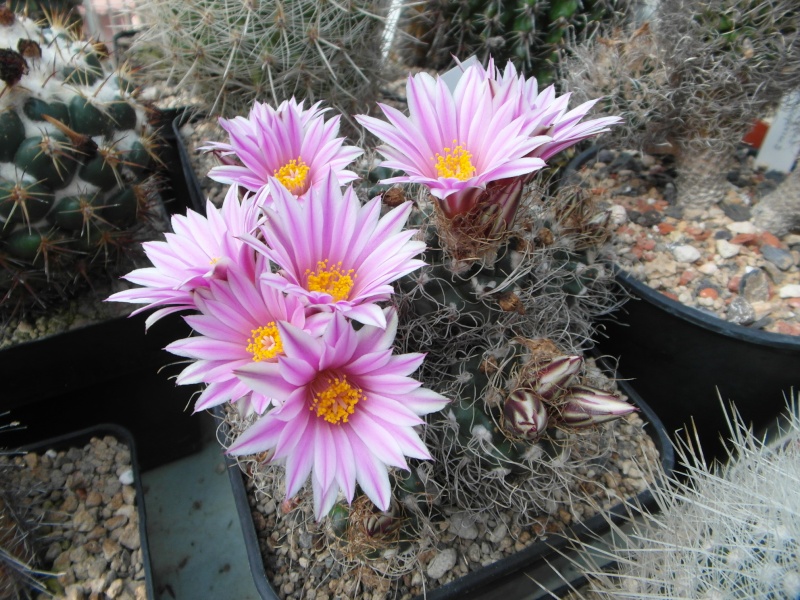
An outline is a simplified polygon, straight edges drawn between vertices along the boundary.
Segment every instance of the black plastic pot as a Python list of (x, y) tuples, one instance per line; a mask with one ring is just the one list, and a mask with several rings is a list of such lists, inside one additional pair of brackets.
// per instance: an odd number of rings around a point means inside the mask
[[(538, 589), (526, 573), (549, 569), (548, 564), (559, 563), (562, 556), (558, 553), (567, 551), (570, 538), (586, 539), (592, 536), (601, 535), (611, 529), (607, 521), (601, 514), (575, 526), (566, 534), (554, 534), (525, 548), (521, 551), (428, 592), (426, 596), (427, 600), (462, 599), (497, 599), (530, 598), (532, 593)], [(265, 571), (257, 535), (245, 486), (245, 477), (234, 460), (226, 458), (235, 501), (246, 545), (250, 570), (260, 597), (265, 600), (277, 600), (279, 596), (270, 584)], [(653, 439), (661, 457), (661, 464), (667, 474), (672, 471), (674, 464), (674, 452), (668, 436), (658, 416), (627, 382), (619, 381), (620, 389), (639, 407), (648, 433)], [(655, 503), (650, 492), (643, 492), (636, 498), (643, 507), (653, 508)], [(581, 579), (581, 575), (576, 572), (565, 575), (566, 579), (576, 585)], [(620, 504), (611, 511), (621, 521), (626, 509)], [(558, 591), (563, 591), (559, 582)]]
[[(138, 527), (147, 594), (148, 600), (155, 600), (154, 586), (146, 526), (146, 514), (144, 498), (144, 492), (141, 480), (141, 471), (137, 454), (137, 446), (131, 433), (120, 425), (106, 423), (92, 427), (25, 445), (21, 450), (27, 452), (34, 452), (41, 454), (51, 449), (58, 451), (73, 448), (83, 448), (93, 437), (103, 437), (109, 434), (128, 447), (130, 452), (136, 498), (136, 508), (138, 515)], [(4, 435), (4, 444), (8, 441)]]
[[(161, 370), (178, 360), (162, 349), (171, 342), (189, 335), (191, 330), (179, 315), (171, 315), (159, 321), (145, 333), (146, 313), (131, 317), (121, 316), (20, 344), (0, 350), (0, 369), (3, 385), (0, 395), (0, 410), (10, 410), (13, 418), (27, 424), (29, 429), (8, 433), (4, 442), (20, 445), (30, 443), (30, 434), (53, 435), (106, 422), (117, 423), (130, 429), (139, 441), (143, 468), (148, 469), (188, 454), (199, 449), (200, 430), (197, 423), (186, 410), (193, 388), (175, 386)], [(163, 191), (164, 205), (168, 213), (185, 212), (188, 198), (170, 129), (160, 153), (169, 186)]]
[[(205, 216), (206, 202), (200, 181), (200, 179), (193, 169), (188, 148), (184, 142), (180, 129), (188, 120), (183, 115), (173, 120), (172, 125), (172, 136), (175, 142), (180, 163), (180, 168), (187, 186), (189, 205), (192, 209)], [(193, 114), (187, 118), (190, 121), (200, 120), (204, 117), (200, 114)]]
[(789, 390), (800, 390), (800, 338), (755, 330), (733, 324), (670, 299), (620, 270), (615, 278), (633, 297), (614, 316), (616, 321), (605, 324), (605, 336), (598, 343), (599, 351), (619, 358), (619, 370), (627, 377), (633, 378), (637, 390), (647, 397), (671, 434), (694, 421), (706, 459), (718, 458), (724, 460), (725, 454), (721, 436), (727, 435), (728, 429), (720, 399), (733, 402), (744, 419), (758, 431), (768, 427), (785, 407)]
[[(620, 269), (615, 279), (632, 297), (605, 326), (605, 335), (598, 340), (598, 351), (619, 358), (619, 372), (634, 380), (636, 388), (654, 408), (671, 434), (694, 421), (706, 459), (718, 458), (723, 461), (727, 456), (720, 438), (729, 432), (720, 400), (733, 402), (744, 419), (758, 431), (771, 425), (786, 405), (786, 397), (792, 389), (800, 390), (800, 337), (760, 331), (729, 322), (666, 297)], [(574, 178), (574, 173), (594, 159), (598, 149), (592, 148), (574, 158), (564, 177)]]

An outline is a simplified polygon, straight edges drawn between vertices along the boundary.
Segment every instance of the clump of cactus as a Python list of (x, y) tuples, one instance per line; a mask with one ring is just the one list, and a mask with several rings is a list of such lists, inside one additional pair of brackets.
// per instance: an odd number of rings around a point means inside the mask
[(133, 248), (138, 233), (153, 213), (158, 185), (152, 175), (156, 159), (156, 138), (148, 122), (148, 111), (134, 99), (134, 91), (123, 73), (113, 68), (106, 46), (82, 39), (56, 17), (43, 26), (2, 6), (0, 10), (0, 168), (0, 306), (13, 309), (49, 305), (51, 298), (66, 295), (100, 277)]
[(510, 59), (520, 71), (535, 75), (540, 83), (549, 83), (554, 77), (559, 54), (570, 39), (583, 36), (601, 21), (610, 17), (628, 4), (622, 0), (557, 0), (546, 2), (539, 0), (428, 0), (406, 8), (404, 19), (403, 57), (407, 64), (440, 70), (453, 64), (453, 56), (461, 57), (475, 55), (485, 63), (491, 55), (501, 65)]
[(231, 186), (220, 208), (208, 201), (206, 218), (194, 213), (173, 217), (174, 235), (144, 248), (155, 266), (126, 276), (143, 287), (120, 292), (109, 299), (158, 307), (150, 322), (178, 309), (192, 311), (185, 319), (198, 334), (169, 345), (166, 350), (191, 359), (177, 383), (207, 383), (194, 409), (233, 404), (224, 414), (231, 427), (230, 455), (241, 456), (256, 489), (287, 496), (280, 509), (292, 522), (340, 552), (345, 567), (370, 569), (390, 577), (419, 567), (423, 549), (435, 543), (440, 519), (456, 512), (466, 520), (508, 509), (522, 525), (556, 509), (557, 501), (578, 489), (579, 467), (602, 462), (614, 435), (600, 425), (636, 411), (582, 355), (591, 345), (595, 319), (617, 306), (611, 263), (604, 246), (609, 234), (609, 214), (586, 190), (564, 187), (552, 197), (535, 175), (559, 152), (616, 124), (617, 118), (586, 119), (593, 101), (568, 109), (569, 98), (518, 74), (512, 63), (501, 68), (466, 65), (452, 90), (443, 79), (419, 72), (407, 82), (408, 114), (381, 104), (386, 120), (357, 114), (356, 121), (385, 142), (367, 179), (385, 191), (362, 203), (350, 183), (357, 176), (345, 167), (361, 153), (336, 137), (337, 122), (325, 119), (320, 107), (290, 100), (275, 108), (256, 103), (248, 116), (221, 121), (231, 140), (209, 145), (223, 161), (209, 175)]
[(626, 124), (615, 131), (618, 140), (641, 150), (674, 153), (677, 173), (678, 203), (683, 206), (707, 206), (722, 199), (727, 189), (726, 176), (734, 149), (758, 118), (764, 118), (786, 93), (800, 87), (800, 14), (791, 0), (726, 0), (722, 2), (703, 0), (667, 0), (659, 2), (650, 22), (617, 26), (572, 49), (572, 57), (564, 63), (564, 87), (585, 98), (604, 97), (602, 105), (607, 114), (622, 115)]
[(362, 110), (374, 100), (381, 81), (383, 30), (390, 3), (386, 0), (358, 0), (341, 3), (318, 0), (297, 0), (290, 2), (268, 2), (264, 0), (201, 0), (192, 2), (152, 0), (137, 0), (135, 10), (144, 27), (131, 49), (134, 59), (137, 54), (148, 55), (145, 76), (153, 76), (198, 98), (201, 111), (209, 115), (229, 117), (245, 113), (255, 101), (267, 101), (276, 105), (295, 96), (312, 102), (323, 100), (347, 114), (355, 110)]
[[(800, 523), (796, 517), (800, 508), (800, 423), (795, 402), (790, 402), (789, 415), (776, 439), (766, 439), (755, 434), (732, 407), (726, 415), (728, 419), (727, 463), (709, 466), (703, 457), (697, 440), (688, 435), (675, 446), (683, 475), (670, 477), (670, 486), (652, 486), (659, 511), (628, 519), (621, 525), (612, 525), (616, 536), (606, 550), (584, 545), (577, 561), (586, 561), (581, 568), (589, 578), (589, 585), (574, 597), (584, 598), (720, 598), (739, 599), (762, 598), (797, 598), (800, 594)], [(606, 570), (603, 565), (613, 562), (619, 567)]]

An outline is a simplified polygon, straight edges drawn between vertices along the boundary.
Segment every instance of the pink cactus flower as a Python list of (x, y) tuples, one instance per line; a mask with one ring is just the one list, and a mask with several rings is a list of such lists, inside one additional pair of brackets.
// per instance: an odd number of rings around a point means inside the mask
[(410, 202), (402, 204), (381, 217), (380, 197), (361, 206), (352, 188), (347, 188), (343, 194), (333, 173), (329, 171), (326, 181), (319, 187), (311, 190), (303, 203), (296, 202), (293, 196), (283, 188), (275, 186), (271, 192), (272, 206), (265, 210), (265, 221), (261, 227), (263, 242), (253, 236), (243, 238), (257, 250), (278, 265), (280, 272), (263, 274), (262, 279), (289, 294), (300, 295), (309, 306), (325, 312), (336, 311), (364, 324), (386, 327), (383, 313), (376, 303), (389, 298), (393, 292), (391, 282), (424, 265), (423, 261), (412, 258), (424, 250), (425, 243), (412, 239), (417, 230), (403, 230), (412, 206)]
[(210, 280), (208, 287), (197, 290), (195, 300), (200, 314), (183, 317), (197, 335), (175, 341), (166, 347), (169, 352), (194, 360), (175, 380), (180, 385), (204, 383), (208, 384), (195, 402), (195, 412), (211, 408), (225, 402), (240, 402), (240, 412), (261, 414), (273, 403), (271, 398), (251, 389), (234, 375), (234, 370), (254, 362), (276, 362), (283, 349), (277, 323), (283, 321), (316, 337), (323, 333), (327, 320), (306, 319), (305, 308), (297, 298), (286, 296), (281, 292), (231, 267), (226, 280)]
[(171, 220), (173, 233), (165, 234), (166, 241), (145, 242), (142, 247), (153, 266), (134, 270), (122, 278), (143, 287), (122, 291), (109, 296), (108, 301), (135, 303), (147, 305), (131, 313), (136, 314), (151, 308), (158, 308), (146, 321), (147, 327), (169, 313), (196, 308), (194, 294), (196, 289), (208, 286), (211, 279), (226, 279), (228, 268), (233, 265), (254, 275), (257, 259), (254, 252), (238, 238), (256, 229), (261, 214), (254, 198), (239, 201), (239, 187), (234, 185), (229, 190), (220, 209), (207, 202), (206, 217), (189, 209), (186, 215), (174, 215)]
[(278, 405), (267, 412), (237, 438), (227, 451), (235, 456), (269, 451), (271, 461), (286, 464), (286, 498), (294, 496), (311, 475), (315, 514), (318, 521), (329, 512), (341, 490), (349, 503), (353, 500), (356, 482), (377, 507), (387, 511), (391, 500), (388, 467), (408, 468), (405, 458), (431, 459), (430, 454), (413, 427), (424, 423), (420, 416), (442, 409), (448, 402), (446, 398), (426, 388), (410, 376), (423, 361), (423, 354), (392, 355), (392, 348), (398, 319), (392, 309), (386, 309), (386, 329), (366, 325), (357, 331), (341, 314), (336, 314), (320, 339), (284, 322), (278, 322), (284, 353), (278, 356), (278, 361), (252, 363), (237, 370), (237, 376), (252, 389), (278, 400)]
[(474, 189), (484, 190), (490, 182), (527, 175), (545, 166), (544, 160), (531, 156), (537, 148), (552, 138), (532, 135), (533, 126), (522, 116), (516, 114), (518, 102), (495, 102), (492, 85), (483, 74), (483, 67), (471, 66), (466, 68), (454, 91), (450, 91), (443, 80), (421, 72), (409, 79), (407, 85), (409, 117), (389, 106), (379, 105), (389, 122), (362, 115), (356, 116), (357, 121), (385, 142), (378, 150), (387, 159), (382, 163), (384, 167), (406, 171), (407, 175), (386, 179), (382, 183), (419, 183), (428, 187), (432, 195), (437, 198), (445, 214), (452, 217), (470, 208), (459, 201), (460, 194), (475, 195)]
[(344, 168), (363, 153), (359, 148), (343, 145), (344, 138), (338, 137), (340, 116), (336, 116), (325, 121), (318, 103), (306, 110), (293, 99), (281, 103), (276, 110), (267, 104), (255, 103), (247, 118), (239, 116), (229, 120), (219, 119), (220, 125), (229, 135), (230, 143), (212, 142), (200, 149), (216, 151), (225, 164), (212, 168), (207, 176), (220, 183), (237, 184), (256, 192), (268, 185), (270, 178), (275, 178), (294, 196), (302, 197), (314, 186), (322, 182), (331, 168), (342, 186), (358, 178), (356, 174)]

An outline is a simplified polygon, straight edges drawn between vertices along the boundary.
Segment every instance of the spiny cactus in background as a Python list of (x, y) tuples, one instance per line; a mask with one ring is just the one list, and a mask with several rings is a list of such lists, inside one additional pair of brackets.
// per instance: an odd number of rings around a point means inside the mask
[[(589, 587), (572, 597), (594, 600), (600, 598), (723, 598), (730, 599), (779, 598), (795, 599), (800, 597), (800, 521), (797, 516), (800, 510), (800, 421), (794, 400), (788, 410), (790, 415), (776, 439), (766, 442), (751, 431), (732, 406), (728, 420), (730, 431), (727, 464), (708, 467), (698, 448), (697, 440), (688, 436), (676, 446), (678, 461), (685, 466), (684, 477), (671, 479), (669, 486), (650, 486), (660, 512), (626, 520), (627, 527), (612, 525), (617, 535), (606, 551), (579, 542), (580, 554), (574, 558), (589, 578)], [(602, 565), (613, 561), (620, 566), (617, 570), (603, 570)]]
[(800, 169), (796, 165), (794, 170), (773, 190), (761, 198), (752, 211), (754, 224), (778, 236), (783, 236), (793, 231), (800, 231)]
[(150, 215), (157, 186), (151, 175), (155, 160), (156, 138), (147, 121), (147, 110), (133, 99), (133, 89), (120, 71), (113, 71), (106, 47), (75, 37), (72, 28), (63, 26), (57, 19), (43, 26), (0, 6), (0, 78), (3, 84), (0, 94), (0, 294), (0, 307), (15, 309), (33, 304), (46, 305), (51, 297), (66, 294), (99, 276), (134, 246), (136, 233)]
[(626, 0), (555, 0), (547, 2), (538, 0), (427, 0), (422, 3), (408, 7), (403, 17), (405, 38), (401, 38), (403, 58), (407, 64), (440, 70), (453, 64), (453, 56), (465, 57), (475, 54), (484, 64), (491, 54), (499, 65), (511, 60), (520, 71), (534, 75), (540, 83), (549, 83), (553, 80), (560, 50), (564, 47), (568, 39), (584, 35), (590, 28), (628, 5)]
[(621, 115), (627, 125), (614, 130), (618, 140), (649, 151), (675, 153), (679, 205), (687, 206), (707, 206), (722, 199), (727, 188), (725, 178), (732, 151), (757, 118), (763, 117), (790, 91), (800, 87), (800, 12), (793, 0), (664, 0), (659, 3), (651, 21), (634, 27), (620, 25), (571, 50), (572, 57), (565, 61), (563, 87), (581, 98), (605, 97), (602, 106), (608, 114)]
[(82, 27), (82, 17), (77, 8), (82, 5), (82, 0), (6, 0), (6, 5), (14, 12), (25, 16), (35, 20), (44, 20), (55, 15), (61, 15), (63, 19), (72, 26)]
[(135, 12), (143, 24), (143, 30), (131, 49), (135, 61), (137, 53), (147, 55), (146, 73), (199, 97), (202, 111), (211, 116), (231, 117), (246, 113), (255, 100), (267, 101), (275, 105), (294, 96), (310, 103), (321, 100), (347, 114), (357, 109), (362, 110), (375, 99), (381, 78), (384, 21), (390, 2), (386, 0), (353, 0), (343, 3), (320, 0), (294, 0), (290, 2), (269, 2), (265, 0), (201, 0), (190, 2), (182, 0), (137, 0)]

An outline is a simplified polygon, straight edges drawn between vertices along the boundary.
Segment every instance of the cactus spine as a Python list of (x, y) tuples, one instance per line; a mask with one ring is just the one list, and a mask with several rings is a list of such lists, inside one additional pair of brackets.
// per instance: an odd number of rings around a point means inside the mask
[(587, 28), (612, 14), (623, 3), (612, 0), (557, 0), (550, 2), (535, 0), (429, 0), (420, 5), (407, 9), (405, 31), (412, 39), (405, 41), (404, 58), (409, 65), (441, 69), (451, 64), (452, 55), (464, 58), (474, 54), (485, 62), (491, 53), (496, 63), (503, 66), (510, 59), (521, 72), (535, 75), (541, 86), (553, 80), (560, 50), (571, 37), (581, 35)]
[(43, 306), (50, 297), (70, 293), (82, 279), (90, 282), (133, 246), (135, 232), (146, 220), (156, 190), (153, 178), (148, 178), (155, 159), (155, 138), (144, 107), (135, 101), (131, 87), (121, 72), (113, 69), (105, 46), (77, 38), (73, 27), (67, 27), (56, 18), (43, 26), (0, 6), (0, 78), (3, 82), (0, 98), (0, 305), (29, 307), (32, 299)]
[(787, 93), (800, 87), (800, 16), (794, 3), (786, 0), (759, 2), (752, 0), (726, 0), (722, 3), (703, 0), (665, 0), (659, 3), (651, 21), (633, 27), (620, 25), (571, 50), (572, 58), (565, 62), (563, 86), (579, 98), (605, 97), (601, 105), (608, 114), (621, 115), (627, 125), (617, 128), (613, 134), (622, 142), (640, 149), (674, 154), (678, 176), (678, 203), (683, 206), (708, 206), (723, 199), (728, 186), (725, 177), (732, 152), (756, 119), (764, 117)]
[(207, 114), (228, 117), (246, 113), (255, 100), (268, 101), (275, 105), (294, 96), (312, 102), (322, 100), (346, 114), (365, 107), (374, 99), (381, 80), (383, 26), (389, 4), (388, 0), (353, 0), (343, 3), (320, 0), (296, 0), (289, 2), (268, 2), (264, 0), (200, 0), (195, 2), (151, 0), (137, 0), (136, 13), (146, 26), (132, 49), (134, 56), (138, 53), (149, 56), (147, 72), (197, 96)]
[[(788, 421), (781, 435), (770, 444), (753, 433), (732, 406), (728, 420), (730, 430), (727, 464), (707, 466), (697, 443), (689, 435), (676, 446), (678, 460), (685, 467), (685, 477), (671, 479), (669, 486), (653, 486), (651, 490), (661, 510), (655, 514), (647, 512), (630, 520), (631, 529), (615, 526), (614, 543), (606, 550), (580, 546), (583, 550), (575, 560), (587, 560), (581, 568), (589, 578), (589, 587), (572, 597), (595, 599), (615, 598), (797, 598), (800, 594), (800, 528), (796, 516), (800, 506), (797, 487), (800, 483), (800, 423), (795, 402), (790, 402)], [(601, 564), (615, 561), (619, 570), (605, 571)]]

